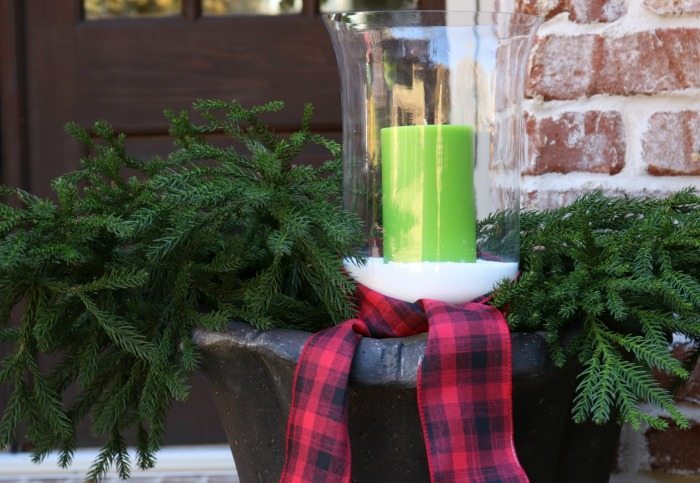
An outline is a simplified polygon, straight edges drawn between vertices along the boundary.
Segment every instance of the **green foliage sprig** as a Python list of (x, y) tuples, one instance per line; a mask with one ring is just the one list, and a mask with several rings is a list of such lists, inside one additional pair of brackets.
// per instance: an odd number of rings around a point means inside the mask
[[(74, 124), (67, 130), (91, 150), (77, 170), (53, 181), (56, 201), (41, 199), (21, 190), (4, 189), (3, 194), (16, 196), (21, 207), (0, 204), (0, 341), (10, 342), (13, 351), (0, 365), (0, 382), (12, 386), (12, 394), (0, 421), (0, 448), (8, 446), (20, 423), (24, 423), (38, 462), (51, 450), (59, 449), (61, 466), (69, 465), (76, 445), (75, 426), (81, 419), (90, 418), (93, 431), (107, 439), (87, 478), (100, 480), (112, 464), (123, 478), (131, 471), (125, 431), (135, 432), (138, 467), (152, 468), (171, 402), (187, 397), (186, 376), (197, 367), (198, 356), (189, 336), (193, 327), (217, 329), (236, 317), (263, 329), (284, 326), (316, 330), (351, 316), (354, 287), (341, 271), (340, 258), (353, 256), (360, 232), (358, 219), (338, 207), (337, 198), (341, 188), (340, 145), (310, 132), (311, 107), (305, 109), (301, 129), (285, 138), (273, 134), (257, 116), (282, 109), (279, 102), (244, 110), (237, 102), (199, 101), (193, 106), (204, 122), (194, 123), (187, 112), (167, 114), (177, 147), (167, 159), (137, 160), (127, 154), (124, 135), (115, 135), (105, 122), (93, 125), (94, 137)], [(293, 164), (299, 154), (313, 144), (324, 147), (331, 159), (319, 168)], [(40, 369), (38, 357), (49, 353), (57, 362), (50, 372)], [(228, 145), (214, 144), (210, 135), (227, 135)], [(12, 313), (22, 313), (19, 324), (9, 324)], [(69, 387), (76, 396), (67, 397)]]
[[(700, 337), (700, 198), (692, 190), (684, 190), (667, 199), (608, 198), (599, 193), (584, 196), (570, 206), (550, 211), (523, 213), (521, 217), (521, 274), (518, 281), (501, 285), (494, 295), (493, 303), (505, 311), (512, 329), (526, 331), (545, 330), (555, 363), (562, 366), (568, 358), (575, 358), (582, 366), (573, 412), (574, 420), (602, 423), (616, 416), (638, 429), (645, 422), (655, 428), (667, 428), (667, 420), (647, 414), (640, 409), (639, 402), (645, 401), (664, 409), (677, 426), (688, 427), (688, 420), (674, 407), (672, 395), (655, 381), (652, 369), (687, 379), (688, 373), (681, 362), (672, 357), (668, 347), (671, 334), (678, 333), (697, 342)], [(501, 214), (483, 224), (487, 230), (498, 225)]]

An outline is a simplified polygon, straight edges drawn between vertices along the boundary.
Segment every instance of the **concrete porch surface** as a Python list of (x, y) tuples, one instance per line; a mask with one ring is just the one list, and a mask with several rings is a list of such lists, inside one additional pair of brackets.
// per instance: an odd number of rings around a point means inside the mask
[(689, 475), (685, 476), (677, 475), (661, 475), (657, 473), (653, 474), (638, 473), (638, 474), (630, 476), (617, 475), (613, 474), (610, 479), (610, 483), (696, 483), (699, 481), (697, 475)]
[[(228, 445), (196, 446), (168, 447), (159, 451), (156, 469), (147, 471), (133, 470), (129, 481), (137, 483), (240, 483)], [(55, 456), (49, 457), (40, 465), (32, 464), (28, 453), (0, 453), (0, 483), (82, 483), (92, 461), (97, 453), (98, 449), (81, 449), (76, 452), (73, 465), (68, 469), (62, 469), (57, 466)], [(613, 474), (609, 483), (687, 483), (700, 481), (697, 474), (685, 476), (667, 475), (640, 472), (633, 475)], [(122, 481), (111, 471), (104, 483), (116, 483)]]
[[(158, 452), (156, 469), (145, 471), (133, 469), (130, 481), (141, 483), (240, 483), (229, 447), (224, 445), (215, 446), (196, 446), (166, 447)], [(81, 449), (76, 452), (73, 463), (69, 469), (61, 469), (56, 462), (56, 456), (50, 456), (41, 464), (32, 464), (29, 453), (0, 453), (0, 483), (79, 483), (84, 481), (84, 477), (99, 449)], [(122, 482), (112, 470), (104, 481), (108, 483)]]

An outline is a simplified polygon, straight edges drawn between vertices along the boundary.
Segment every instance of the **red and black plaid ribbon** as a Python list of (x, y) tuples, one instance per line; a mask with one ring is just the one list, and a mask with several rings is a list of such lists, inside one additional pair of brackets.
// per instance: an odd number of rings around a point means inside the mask
[(408, 336), (428, 331), (426, 353), (418, 373), (417, 387), (419, 408), (432, 482), (496, 482), (521, 483), (529, 481), (518, 461), (513, 442), (510, 333), (502, 314), (493, 307), (476, 302), (455, 306), (432, 300), (423, 300), (413, 304), (386, 297), (362, 286), (359, 292), (359, 317), (314, 334), (304, 345), (296, 371), (287, 434), (286, 460), (281, 479), (282, 483), (351, 482), (351, 453), (347, 421), (348, 380), (353, 356), (362, 336), (379, 338)]

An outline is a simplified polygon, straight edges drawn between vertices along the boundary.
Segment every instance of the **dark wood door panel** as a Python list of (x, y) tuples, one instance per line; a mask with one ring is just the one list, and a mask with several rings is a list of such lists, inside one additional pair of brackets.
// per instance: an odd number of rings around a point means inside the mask
[(79, 3), (73, 0), (27, 0), (26, 4), (29, 141), (29, 165), (30, 189), (47, 196), (50, 179), (75, 167), (82, 151), (63, 131), (63, 125), (72, 119), (86, 126), (98, 119), (107, 119), (118, 130), (136, 135), (154, 135), (167, 133), (167, 122), (161, 113), (165, 108), (187, 109), (195, 98), (236, 98), (247, 106), (280, 98), (288, 108), (268, 118), (277, 129), (288, 130), (297, 126), (304, 103), (311, 102), (316, 106), (315, 128), (325, 131), (341, 131), (339, 81), (331, 45), (320, 18), (302, 16), (202, 18), (192, 21), (181, 18), (82, 21)]
[[(172, 137), (163, 135), (151, 136), (142, 136), (132, 135), (127, 137), (126, 145), (126, 149), (129, 155), (139, 159), (149, 159), (155, 156), (165, 157), (176, 148)], [(318, 166), (330, 158), (330, 154), (325, 148), (315, 145), (310, 145), (303, 151), (299, 157), (299, 163), (303, 163)], [(235, 145), (229, 137), (222, 135), (216, 135), (209, 138), (214, 145), (221, 146), (229, 146), (234, 145), (243, 155), (247, 154), (246, 147)], [(327, 138), (332, 139), (339, 143), (342, 142), (341, 137), (341, 133), (336, 131), (317, 131), (317, 133)], [(289, 132), (276, 130), (275, 132), (280, 136), (284, 137), (290, 134)]]
[[(81, 78), (76, 87), (79, 122), (84, 123), (107, 115), (118, 128), (134, 132), (164, 132), (166, 124), (161, 113), (164, 108), (187, 108), (195, 98), (236, 98), (247, 106), (275, 99), (285, 100), (288, 109), (271, 119), (281, 128), (293, 126), (304, 103), (311, 102), (317, 107), (316, 123), (326, 129), (340, 129), (340, 107), (338, 74), (330, 42), (320, 19), (296, 16), (225, 19), (202, 19), (190, 23), (182, 19), (84, 22), (75, 30), (76, 66)], [(275, 35), (265, 36), (260, 32), (271, 32)]]
[(80, 2), (61, 0), (49, 2), (38, 0), (25, 0), (24, 4), (25, 18), (27, 98), (29, 190), (43, 196), (49, 193), (49, 183), (52, 178), (74, 168), (82, 153), (82, 148), (65, 134), (63, 128), (66, 122), (76, 119), (77, 106), (75, 88), (80, 78), (75, 68), (75, 38), (72, 31), (80, 15)]
[[(190, 394), (186, 401), (173, 403), (168, 413), (163, 440), (165, 444), (184, 445), (219, 444), (226, 442), (226, 437), (215, 406), (210, 395), (209, 385), (202, 373), (197, 372), (190, 375), (188, 382)], [(104, 438), (95, 436), (90, 430), (91, 422), (87, 419), (83, 419), (78, 425), (76, 429), (79, 445), (83, 447), (99, 447), (105, 443)], [(136, 442), (136, 432), (133, 428), (124, 434), (128, 444), (133, 446)], [(25, 441), (21, 441), (18, 445), (28, 447)]]
[(22, 27), (23, 11), (21, 4), (11, 0), (0, 0), (0, 181), (6, 185), (27, 187), (28, 183), (28, 172), (26, 168), (27, 156), (27, 139), (25, 60), (24, 32)]

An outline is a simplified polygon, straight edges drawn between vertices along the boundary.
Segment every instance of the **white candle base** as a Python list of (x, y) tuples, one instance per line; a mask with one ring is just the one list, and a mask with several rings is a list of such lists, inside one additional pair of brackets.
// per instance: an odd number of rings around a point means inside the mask
[(518, 271), (518, 263), (490, 261), (480, 259), (475, 263), (439, 262), (414, 262), (408, 263), (384, 262), (383, 257), (369, 257), (364, 266), (358, 266), (348, 260), (344, 261), (345, 270), (359, 283), (387, 296), (409, 302), (414, 302), (423, 298), (438, 300), (453, 304), (465, 303), (490, 292), (503, 278), (515, 279)]

